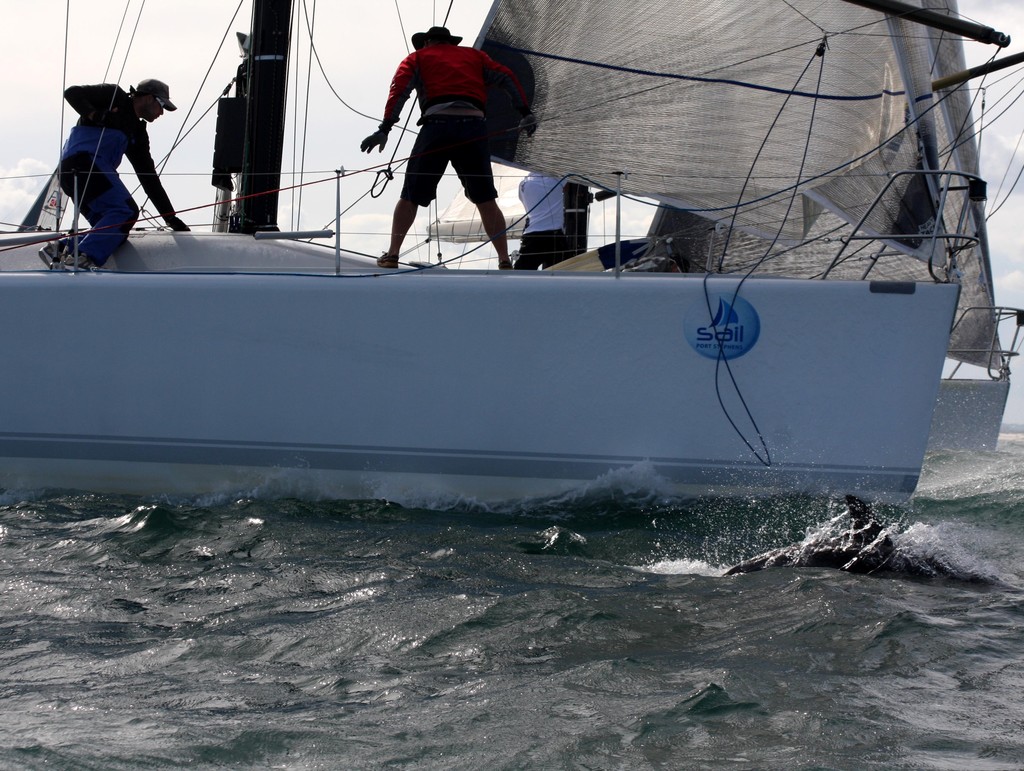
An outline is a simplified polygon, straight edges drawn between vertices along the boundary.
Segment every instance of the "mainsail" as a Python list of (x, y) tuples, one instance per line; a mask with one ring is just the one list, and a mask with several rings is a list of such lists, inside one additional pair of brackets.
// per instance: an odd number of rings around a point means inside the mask
[[(811, 278), (957, 279), (963, 284), (962, 308), (993, 306), (982, 203), (968, 182), (979, 171), (966, 87), (933, 93), (932, 79), (964, 67), (961, 39), (839, 0), (769, 0), (756, 4), (706, 2), (599, 0), (565, 3), (558, 0), (498, 0), (479, 45), (530, 83), (541, 128), (532, 140), (508, 140), (495, 144), (500, 160), (554, 174), (574, 174), (594, 185), (652, 199), (664, 205), (652, 227), (693, 270), (769, 274)], [(950, 347), (963, 361), (993, 366), (992, 312), (976, 312), (958, 326)], [(952, 239), (952, 232), (971, 234), (967, 239)], [(940, 3), (955, 15), (955, 2)]]

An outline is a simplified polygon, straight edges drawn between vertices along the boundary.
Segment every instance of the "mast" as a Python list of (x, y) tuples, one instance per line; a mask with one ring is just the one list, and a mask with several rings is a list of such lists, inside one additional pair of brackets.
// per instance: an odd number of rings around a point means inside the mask
[[(277, 231), (278, 200), (286, 115), (288, 52), (290, 42), (291, 0), (254, 0), (252, 30), (248, 38), (240, 37), (245, 59), (239, 69), (236, 81), (236, 96), (221, 98), (219, 105), (212, 183), (226, 195), (232, 190), (231, 174), (239, 174), (239, 188), (235, 196), (237, 200), (227, 228), (234, 232), (253, 233), (259, 231)], [(219, 223), (215, 223), (215, 229), (224, 229), (226, 216), (218, 212)]]

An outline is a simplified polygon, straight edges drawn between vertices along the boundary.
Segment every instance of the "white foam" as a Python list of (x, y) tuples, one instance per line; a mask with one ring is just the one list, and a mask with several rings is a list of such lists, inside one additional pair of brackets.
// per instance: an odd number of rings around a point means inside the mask
[(998, 578), (1001, 571), (994, 565), (977, 555), (993, 553), (993, 534), (958, 522), (945, 522), (934, 524), (916, 522), (902, 532), (890, 534), (893, 542), (899, 550), (913, 557), (934, 560), (946, 565), (965, 577), (975, 576), (990, 578)]
[(729, 567), (714, 566), (704, 561), (685, 559), (677, 559), (675, 560), (661, 560), (647, 565), (631, 566), (631, 569), (640, 572), (664, 575), (685, 575), (720, 576)]

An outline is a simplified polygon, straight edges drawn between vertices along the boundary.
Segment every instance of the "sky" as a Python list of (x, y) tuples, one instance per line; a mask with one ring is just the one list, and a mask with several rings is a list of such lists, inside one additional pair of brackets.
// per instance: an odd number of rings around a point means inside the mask
[[(62, 3), (0, 0), (0, 18), (9, 29), (0, 52), (0, 71), (6, 72), (4, 120), (0, 124), (0, 231), (20, 221), (58, 159), (61, 143), (76, 117), (61, 99), (65, 86), (115, 81), (126, 87), (150, 76), (166, 81), (178, 110), (164, 115), (149, 128), (157, 162), (174, 146), (163, 172), (164, 185), (183, 219), (196, 229), (210, 224), (215, 190), (209, 184), (217, 99), (229, 84), (240, 61), (234, 33), (249, 31), (251, 0), (66, 0)], [(396, 64), (410, 51), (409, 36), (441, 23), (472, 44), (492, 4), (486, 0), (441, 0), (306, 1), (319, 64), (304, 42), (291, 62), (296, 81), (286, 142), (282, 185), (302, 185), (281, 195), (281, 228), (332, 228), (339, 171), (345, 171), (340, 180), (343, 214), (340, 227), (345, 248), (376, 255), (386, 248), (392, 210), (400, 189), (400, 176), (382, 190), (374, 188), (376, 173), (392, 155), (399, 132), (393, 130), (384, 154), (364, 155), (358, 143), (376, 129)], [(1012, 188), (1024, 164), (1024, 103), (1011, 103), (1021, 92), (1024, 66), (1014, 67), (985, 80), (985, 128), (981, 135), (982, 175), (989, 180), (989, 229), (997, 303), (1024, 309), (1024, 181)], [(1024, 51), (1024, 4), (1017, 0), (960, 0), (961, 15), (1011, 35), (1013, 41), (1000, 57)], [(612, 240), (615, 226), (614, 200), (593, 206), (591, 220), (592, 245)], [(1007, 423), (1024, 425), (1024, 363), (1018, 362), (1005, 417)], [(624, 210), (622, 231), (625, 236), (645, 235), (649, 211), (636, 205)], [(967, 43), (968, 65), (981, 64), (997, 52), (993, 46)], [(423, 210), (405, 246), (424, 242), (428, 214)], [(417, 259), (436, 259), (438, 244), (428, 244), (414, 252)], [(445, 181), (438, 197), (443, 209), (458, 185)], [(448, 259), (471, 247), (443, 243), (439, 248)], [(493, 259), (488, 247), (466, 257), (467, 264)], [(408, 139), (397, 148), (400, 159), (412, 144)], [(286, 173), (297, 168), (307, 169), (303, 175)]]

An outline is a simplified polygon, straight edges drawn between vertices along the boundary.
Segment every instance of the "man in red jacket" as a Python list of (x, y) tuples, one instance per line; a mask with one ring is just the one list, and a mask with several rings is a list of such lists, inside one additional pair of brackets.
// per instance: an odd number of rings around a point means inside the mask
[(401, 195), (394, 212), (390, 248), (376, 261), (381, 268), (397, 268), (401, 245), (416, 216), (419, 206), (427, 206), (435, 198), (437, 186), (450, 161), (461, 180), (468, 198), (477, 205), (482, 223), (496, 250), (500, 269), (511, 269), (505, 233), (505, 218), (496, 202), (497, 195), (491, 169), (485, 117), (486, 87), (494, 84), (507, 91), (523, 117), (519, 127), (531, 137), (537, 127), (525, 93), (513, 72), (477, 49), (458, 46), (463, 38), (451, 35), (446, 27), (433, 27), (412, 37), (414, 51), (401, 62), (392, 81), (383, 120), (377, 131), (361, 142), (361, 150), (368, 153), (376, 146), (382, 151), (391, 127), (399, 121), (402, 109), (414, 88), (421, 108), (421, 130), (414, 145)]

